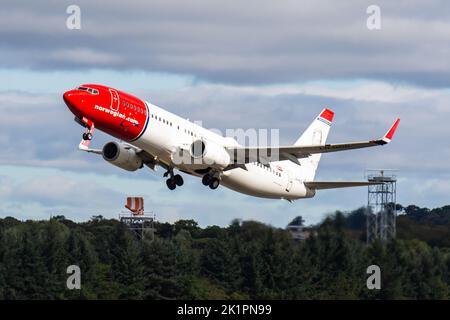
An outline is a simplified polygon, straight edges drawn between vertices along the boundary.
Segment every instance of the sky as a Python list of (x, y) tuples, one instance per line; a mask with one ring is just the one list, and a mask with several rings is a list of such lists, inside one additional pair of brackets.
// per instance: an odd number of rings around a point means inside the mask
[[(398, 180), (397, 201), (403, 205), (414, 204), (432, 208), (449, 204), (450, 186), (449, 180), (450, 128), (447, 124), (450, 112), (450, 3), (446, 1), (253, 1), (128, 1), (126, 5), (121, 1), (37, 1), (3, 0), (0, 14), (0, 217), (11, 216), (21, 219), (44, 219), (60, 214), (79, 222), (99, 214), (115, 219), (122, 210), (127, 195), (144, 196), (147, 211), (155, 213), (158, 220), (171, 222), (181, 219), (195, 219), (201, 225), (227, 225), (234, 219), (253, 219), (282, 228), (297, 215), (302, 215), (308, 224), (316, 223), (335, 210), (351, 210), (367, 204), (367, 188), (355, 188), (319, 191), (315, 198), (293, 202), (252, 198), (221, 187), (213, 191), (205, 188), (197, 178), (185, 176), (185, 185), (173, 191), (167, 190), (162, 168), (153, 173), (150, 169), (128, 172), (110, 165), (98, 156), (76, 151), (82, 131), (62, 100), (62, 93), (82, 83), (102, 83), (133, 94), (191, 120), (201, 120), (205, 127), (222, 129), (249, 128), (280, 129), (280, 144), (292, 144), (323, 107), (334, 109), (335, 117), (328, 141), (332, 143), (370, 139), (381, 136), (398, 116), (402, 119), (392, 144), (378, 148), (327, 154), (322, 157), (317, 174), (317, 180), (364, 180), (366, 169), (381, 168), (395, 169)], [(81, 29), (67, 29), (67, 7), (74, 4), (80, 8)], [(380, 9), (380, 29), (371, 30), (367, 26), (367, 8), (375, 3)], [(92, 145), (100, 147), (112, 138), (97, 131)]]

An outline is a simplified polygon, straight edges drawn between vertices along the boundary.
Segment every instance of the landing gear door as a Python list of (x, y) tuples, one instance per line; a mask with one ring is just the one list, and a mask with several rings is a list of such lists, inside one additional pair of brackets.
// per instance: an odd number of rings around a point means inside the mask
[(116, 111), (118, 111), (120, 102), (119, 100), (119, 96), (116, 90), (110, 88), (109, 91), (110, 91), (111, 99), (111, 104), (110, 106), (111, 110)]
[(290, 171), (291, 170), (286, 170), (287, 178), (287, 182), (286, 191), (288, 191), (289, 192), (292, 187), (293, 184), (292, 175)]

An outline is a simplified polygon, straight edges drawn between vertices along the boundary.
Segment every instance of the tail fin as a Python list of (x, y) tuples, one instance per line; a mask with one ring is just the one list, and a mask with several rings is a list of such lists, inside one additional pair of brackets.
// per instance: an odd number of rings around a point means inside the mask
[[(326, 141), (331, 125), (334, 116), (334, 112), (332, 110), (325, 108), (310, 125), (306, 130), (295, 143), (294, 145), (298, 146), (315, 145), (325, 145)], [(299, 160), (304, 173), (304, 179), (307, 181), (313, 181), (321, 157), (321, 153), (311, 155), (307, 158), (301, 159)]]

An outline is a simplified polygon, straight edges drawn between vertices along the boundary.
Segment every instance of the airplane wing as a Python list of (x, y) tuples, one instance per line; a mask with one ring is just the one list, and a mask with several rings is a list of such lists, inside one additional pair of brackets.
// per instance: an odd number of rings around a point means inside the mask
[(383, 182), (370, 182), (366, 181), (360, 182), (341, 182), (343, 181), (333, 182), (331, 181), (327, 182), (314, 181), (310, 182), (304, 182), (305, 186), (309, 188), (310, 189), (318, 190), (325, 189), (346, 188), (347, 187), (357, 187), (361, 186), (378, 185), (383, 184)]
[(243, 164), (253, 162), (259, 162), (266, 163), (272, 161), (289, 160), (295, 163), (299, 164), (298, 158), (306, 158), (313, 154), (333, 152), (363, 148), (382, 145), (389, 143), (393, 137), (393, 136), (401, 119), (398, 118), (384, 136), (380, 138), (366, 141), (342, 143), (335, 144), (315, 145), (268, 147), (227, 147), (226, 149), (235, 163)]

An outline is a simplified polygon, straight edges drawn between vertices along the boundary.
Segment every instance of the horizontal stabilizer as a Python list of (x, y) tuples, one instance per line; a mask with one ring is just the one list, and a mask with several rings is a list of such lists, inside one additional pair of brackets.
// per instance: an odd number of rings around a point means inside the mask
[(365, 181), (359, 182), (358, 181), (352, 182), (345, 182), (341, 181), (335, 182), (329, 181), (331, 182), (324, 182), (315, 181), (311, 182), (304, 182), (305, 186), (311, 189), (317, 190), (324, 189), (344, 188), (349, 187), (358, 187), (363, 186), (376, 185), (383, 184), (383, 182), (369, 182)]

